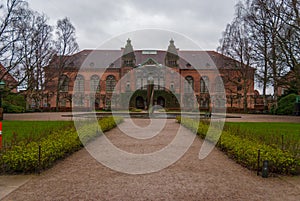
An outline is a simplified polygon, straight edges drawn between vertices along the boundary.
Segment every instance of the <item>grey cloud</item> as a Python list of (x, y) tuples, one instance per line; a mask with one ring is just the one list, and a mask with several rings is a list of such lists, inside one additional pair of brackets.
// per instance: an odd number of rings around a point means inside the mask
[(37, 0), (29, 0), (30, 6), (34, 9), (43, 12), (48, 15), (53, 23), (59, 18), (68, 16), (76, 27), (79, 45), (81, 49), (90, 48), (95, 48), (103, 41), (115, 35), (130, 31), (133, 31), (137, 29), (152, 28), (173, 30), (186, 35), (190, 37), (200, 44), (203, 49), (215, 49), (218, 45), (218, 41), (227, 23), (230, 22), (234, 13), (234, 6), (237, 0), (209, 0), (187, 0), (183, 1), (165, 0), (154, 0), (150, 1), (134, 0), (127, 1), (119, 0), (110, 1), (106, 0), (92, 0), (88, 1), (76, 0), (66, 0), (62, 1), (56, 0), (43, 1)]

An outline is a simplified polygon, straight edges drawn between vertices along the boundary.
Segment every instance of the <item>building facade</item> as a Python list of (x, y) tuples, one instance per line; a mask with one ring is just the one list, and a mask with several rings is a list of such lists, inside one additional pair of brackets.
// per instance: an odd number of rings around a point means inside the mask
[[(237, 61), (213, 51), (197, 51), (179, 50), (172, 39), (166, 50), (134, 50), (130, 40), (128, 39), (125, 47), (120, 50), (84, 50), (68, 57), (66, 64), (62, 69), (57, 67), (54, 61), (49, 64), (46, 68), (46, 83), (45, 94), (48, 94), (43, 101), (44, 107), (53, 108), (58, 104), (59, 109), (66, 109), (74, 107), (85, 110), (104, 109), (108, 109), (112, 107), (116, 109), (125, 109), (132, 108), (147, 109), (147, 103), (149, 100), (147, 93), (147, 89), (150, 80), (154, 83), (154, 92), (153, 105), (159, 105), (164, 108), (176, 110), (182, 108), (195, 109), (199, 109), (203, 111), (211, 111), (211, 108), (218, 107), (226, 107), (230, 110), (241, 110), (244, 106), (244, 98), (247, 102), (247, 109), (253, 109), (255, 104), (254, 81), (254, 71), (253, 67), (247, 74), (247, 79), (241, 79), (243, 69), (239, 68)], [(246, 94), (243, 90), (247, 87)]]
[(13, 93), (16, 93), (17, 91), (17, 87), (18, 83), (14, 77), (8, 72), (4, 66), (0, 63), (0, 81), (3, 81), (5, 84), (5, 89)]

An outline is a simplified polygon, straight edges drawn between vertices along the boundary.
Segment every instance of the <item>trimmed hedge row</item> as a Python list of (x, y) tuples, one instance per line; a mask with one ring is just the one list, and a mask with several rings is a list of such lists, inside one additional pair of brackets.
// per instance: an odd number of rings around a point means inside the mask
[[(36, 170), (41, 169), (45, 169), (53, 165), (55, 161), (59, 160), (76, 151), (80, 149), (85, 143), (101, 134), (102, 132), (96, 132), (92, 129), (98, 125), (93, 125), (89, 124), (80, 128), (82, 132), (78, 133), (84, 133), (84, 136), (79, 137), (75, 128), (69, 129), (67, 130), (54, 132), (41, 139), (39, 142), (31, 142), (27, 144), (21, 143), (15, 146), (11, 149), (4, 152), (2, 152), (2, 156), (0, 159), (0, 163), (2, 166), (0, 170), (1, 172), (12, 173), (12, 172), (16, 173), (20, 172), (25, 173), (38, 171)], [(122, 122), (121, 118), (106, 117), (98, 121), (100, 127), (103, 132), (107, 131), (113, 128), (118, 124)], [(40, 164), (39, 161), (39, 145), (41, 147)], [(82, 142), (79, 140), (81, 139), (85, 140)]]
[(90, 141), (99, 136), (104, 132), (110, 130), (115, 127), (119, 124), (123, 122), (123, 118), (119, 117), (106, 117), (102, 119), (97, 123), (90, 123), (82, 122), (84, 123), (83, 126), (77, 125), (78, 130), (77, 135), (78, 133), (79, 138), (83, 145), (87, 144)]
[[(257, 170), (257, 156), (258, 150), (260, 150), (261, 158), (260, 165), (259, 169), (261, 170), (263, 160), (268, 160), (270, 165), (269, 166), (269, 171), (273, 173), (284, 174), (300, 174), (300, 159), (295, 157), (290, 153), (286, 151), (263, 144), (246, 138), (242, 138), (231, 133), (227, 131), (222, 131), (222, 134), (218, 141), (217, 146), (223, 151), (231, 158), (241, 165), (246, 167), (251, 170)], [(205, 138), (209, 125), (187, 118), (182, 118), (178, 117), (177, 121), (189, 129), (196, 132), (201, 138)], [(216, 140), (214, 136), (210, 136), (211, 140)]]

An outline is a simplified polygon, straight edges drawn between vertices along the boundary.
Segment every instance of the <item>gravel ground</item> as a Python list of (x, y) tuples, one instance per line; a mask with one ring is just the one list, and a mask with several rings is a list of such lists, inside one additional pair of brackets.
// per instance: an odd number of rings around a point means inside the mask
[[(4, 117), (3, 115), (4, 120), (14, 120), (31, 121), (47, 121), (62, 120), (71, 121), (72, 119), (72, 117), (66, 117), (67, 115), (71, 115), (73, 113), (69, 112), (37, 112), (33, 113), (20, 113), (12, 114), (14, 113), (8, 114), (10, 113), (4, 113)], [(65, 116), (63, 116), (64, 114)]]
[[(220, 151), (216, 149), (204, 160), (199, 160), (198, 155), (202, 142), (199, 138), (196, 138), (193, 144), (183, 157), (175, 163), (167, 168), (155, 173), (140, 175), (132, 175), (116, 172), (102, 165), (89, 155), (85, 149), (80, 150), (69, 157), (59, 162), (52, 168), (44, 172), (40, 176), (35, 177), (12, 193), (3, 199), (6, 201), (11, 200), (104, 200), (215, 200), (281, 200), (300, 200), (300, 188), (279, 178), (270, 178), (266, 179), (256, 176), (256, 173), (248, 170), (235, 163)], [(109, 139), (120, 148), (135, 153), (142, 153), (157, 150), (164, 144), (166, 145), (171, 141), (174, 136), (174, 131), (180, 126), (172, 120), (167, 120), (167, 124), (164, 130), (157, 136), (149, 140), (135, 140), (125, 135), (117, 128), (106, 133)], [(139, 119), (134, 121), (140, 125), (148, 125), (148, 120)], [(154, 148), (153, 143), (160, 144)]]
[[(289, 122), (300, 123), (300, 116), (288, 116), (282, 115), (278, 116), (272, 115), (250, 114), (227, 114), (230, 116), (237, 117), (239, 118), (227, 118), (226, 121), (231, 122)], [(69, 121), (73, 119), (68, 115), (72, 115), (72, 113), (70, 112), (43, 112), (41, 113), (31, 113), (9, 114), (4, 114), (4, 120), (26, 120), (37, 121), (41, 120), (45, 121), (50, 120), (65, 120)]]

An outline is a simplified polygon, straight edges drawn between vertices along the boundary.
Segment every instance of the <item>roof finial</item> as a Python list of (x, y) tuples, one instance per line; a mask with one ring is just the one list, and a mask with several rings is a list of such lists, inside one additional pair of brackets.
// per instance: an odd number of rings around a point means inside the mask
[(168, 48), (167, 52), (170, 53), (177, 55), (178, 55), (176, 46), (175, 46), (173, 38), (171, 38), (170, 43), (168, 47)]
[(128, 54), (133, 53), (134, 49), (133, 51), (133, 45), (132, 47), (130, 38), (128, 38), (127, 43), (123, 52), (123, 55), (127, 55)]

